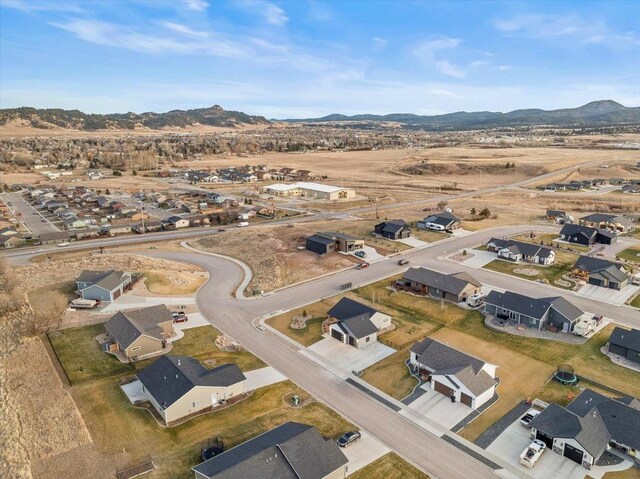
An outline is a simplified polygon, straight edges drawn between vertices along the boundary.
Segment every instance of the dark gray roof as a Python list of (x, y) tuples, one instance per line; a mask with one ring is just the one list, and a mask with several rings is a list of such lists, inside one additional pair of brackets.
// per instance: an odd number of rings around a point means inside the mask
[(342, 297), (327, 313), (327, 315), (336, 319), (342, 321), (355, 317), (366, 315), (367, 319), (374, 315), (377, 311), (376, 309), (346, 297)]
[(590, 454), (596, 458), (604, 451), (611, 439), (636, 449), (640, 448), (640, 411), (620, 401), (602, 395), (590, 389), (586, 389), (565, 408), (553, 403), (531, 421), (530, 425), (548, 435), (560, 438), (573, 438), (581, 444)]
[(322, 479), (345, 465), (348, 461), (334, 440), (324, 439), (314, 427), (294, 422), (288, 422), (239, 445), (194, 467), (194, 471), (212, 479), (235, 479), (240, 478), (263, 479)]
[(437, 375), (454, 376), (467, 387), (470, 391), (476, 395), (481, 394), (496, 384), (496, 380), (482, 369), (486, 363), (479, 359), (430, 338), (425, 338), (422, 342), (416, 343), (409, 350), (417, 355), (417, 360), (426, 367), (434, 371), (433, 374)]
[(368, 314), (366, 313), (356, 316), (340, 321), (340, 325), (347, 328), (351, 335), (359, 339), (370, 335), (378, 331), (378, 329), (370, 319)]
[(181, 220), (185, 219), (185, 218), (175, 215), (173, 216), (169, 216), (171, 217), (167, 218), (167, 221), (171, 223), (175, 223)]
[(130, 346), (139, 336), (144, 335), (160, 340), (163, 340), (162, 331), (158, 324), (173, 320), (172, 315), (165, 305), (157, 305), (151, 307), (122, 311), (117, 313), (105, 323), (105, 327), (109, 333), (117, 342), (121, 347), (126, 348)]
[(547, 210), (546, 213), (547, 216), (558, 217), (566, 216), (566, 212), (561, 210)]
[(625, 224), (626, 225), (631, 224), (631, 220), (622, 216), (613, 214), (601, 213), (595, 213), (580, 218), (580, 220), (591, 222), (608, 222)]
[(611, 334), (609, 340), (610, 344), (616, 345), (636, 351), (640, 351), (640, 330), (633, 329), (631, 330), (627, 330), (616, 326), (614, 330)]
[(453, 215), (452, 213), (444, 211), (445, 212), (435, 213), (430, 215), (424, 218), (424, 223), (432, 223), (441, 225), (446, 227), (456, 222), (460, 222), (460, 219)]
[(142, 371), (137, 373), (137, 377), (159, 405), (166, 409), (196, 386), (227, 387), (245, 380), (245, 376), (235, 363), (230, 363), (208, 370), (195, 358), (188, 356), (180, 356), (164, 355)]
[(94, 271), (84, 270), (76, 280), (76, 282), (88, 283), (99, 286), (109, 291), (112, 291), (119, 287), (126, 279), (126, 273), (122, 271), (116, 271), (112, 270), (104, 271)]
[(500, 249), (507, 248), (515, 254), (522, 254), (526, 256), (550, 257), (552, 251), (551, 249), (543, 246), (525, 242), (513, 240), (502, 240), (493, 238), (486, 244), (492, 243)]
[(581, 255), (575, 263), (574, 268), (588, 272), (590, 276), (601, 279), (614, 280), (620, 282), (627, 280), (629, 276), (624, 272), (624, 268), (622, 265), (607, 260)]
[(577, 224), (565, 224), (560, 232), (561, 235), (572, 236), (581, 235), (591, 239), (599, 232), (596, 228), (581, 225)]
[(381, 228), (383, 232), (394, 233), (406, 228), (410, 229), (410, 225), (407, 224), (404, 220), (400, 219), (390, 220), (381, 223), (375, 226)]
[(421, 267), (416, 268), (410, 268), (404, 273), (403, 278), (412, 281), (445, 291), (445, 292), (458, 295), (469, 285), (480, 287), (482, 284), (466, 273), (462, 273), (445, 274)]
[(487, 296), (485, 300), (486, 303), (523, 314), (541, 320), (551, 307), (570, 320), (576, 320), (585, 313), (562, 297), (533, 298), (509, 291), (502, 293), (495, 291), (491, 291)]
[(318, 234), (315, 234), (308, 237), (307, 236), (307, 240), (318, 243), (327, 245), (335, 243), (335, 240)]
[(40, 241), (49, 241), (63, 239), (67, 239), (71, 238), (71, 233), (68, 231), (57, 231), (55, 232), (45, 233), (41, 233), (39, 236)]

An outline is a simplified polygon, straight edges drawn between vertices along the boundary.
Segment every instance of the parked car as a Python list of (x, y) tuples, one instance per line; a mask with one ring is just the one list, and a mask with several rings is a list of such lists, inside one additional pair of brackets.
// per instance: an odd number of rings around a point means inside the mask
[(363, 262), (357, 266), (357, 269), (365, 269), (369, 267), (369, 263), (365, 262)]
[(521, 424), (526, 427), (530, 427), (529, 425), (532, 419), (541, 413), (539, 411), (535, 409), (530, 409), (521, 417), (520, 422)]
[(185, 315), (182, 315), (174, 317), (173, 322), (176, 323), (181, 323), (186, 322), (188, 321), (188, 317)]
[(529, 468), (532, 468), (543, 453), (546, 448), (546, 444), (540, 440), (536, 439), (524, 450), (520, 456), (520, 464), (521, 464)]
[(366, 252), (359, 250), (354, 253), (355, 255), (356, 256), (360, 258), (366, 258), (367, 255)]
[(245, 227), (249, 226), (249, 223), (245, 221), (241, 222), (239, 222), (237, 226), (240, 227)]
[(409, 260), (405, 259), (400, 259), (397, 264), (400, 265), (405, 265), (409, 263)]
[(65, 247), (70, 245), (71, 244), (67, 242), (63, 242), (63, 243), (58, 244), (58, 247)]
[(356, 431), (352, 431), (346, 433), (337, 440), (337, 442), (338, 446), (342, 447), (346, 447), (351, 443), (359, 441), (361, 437), (360, 433)]

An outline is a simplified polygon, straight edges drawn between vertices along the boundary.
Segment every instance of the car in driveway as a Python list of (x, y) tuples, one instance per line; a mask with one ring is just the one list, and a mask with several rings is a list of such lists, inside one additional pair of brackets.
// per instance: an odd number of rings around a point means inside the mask
[(337, 442), (338, 446), (342, 447), (346, 447), (351, 443), (359, 441), (361, 437), (360, 433), (356, 431), (351, 431), (346, 433), (337, 440)]
[(520, 456), (519, 463), (529, 468), (532, 468), (543, 453), (546, 448), (546, 444), (540, 440), (536, 439), (524, 450)]
[(366, 258), (367, 255), (366, 252), (359, 250), (354, 253), (355, 255), (356, 256), (360, 258)]
[(530, 427), (529, 425), (531, 421), (535, 417), (540, 414), (540, 411), (539, 411), (535, 409), (529, 409), (520, 419), (520, 424), (526, 427)]

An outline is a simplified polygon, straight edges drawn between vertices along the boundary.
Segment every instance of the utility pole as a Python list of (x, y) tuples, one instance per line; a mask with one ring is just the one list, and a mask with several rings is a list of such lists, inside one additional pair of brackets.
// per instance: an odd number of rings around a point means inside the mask
[(142, 203), (142, 199), (140, 199), (140, 207), (142, 222), (142, 234), (145, 234), (145, 227), (144, 208)]

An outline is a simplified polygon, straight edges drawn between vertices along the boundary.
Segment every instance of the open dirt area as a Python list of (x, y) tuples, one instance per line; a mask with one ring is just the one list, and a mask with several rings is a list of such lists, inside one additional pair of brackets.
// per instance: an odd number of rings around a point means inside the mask
[(174, 295), (179, 296), (194, 294), (197, 290), (208, 279), (208, 273), (202, 272), (178, 271), (154, 270), (148, 270), (143, 273), (144, 277), (144, 281), (139, 282), (136, 286), (146, 289), (145, 296), (170, 296)]
[(247, 291), (268, 291), (355, 265), (360, 262), (355, 257), (334, 253), (322, 256), (304, 249), (306, 237), (318, 231), (339, 231), (366, 239), (368, 245), (373, 247), (383, 254), (391, 252), (390, 247), (405, 249), (406, 245), (371, 237), (374, 221), (370, 220), (353, 220), (348, 222), (340, 221), (326, 221), (305, 223), (292, 226), (265, 226), (247, 229), (236, 229), (217, 235), (190, 242), (195, 247), (203, 250), (234, 257), (243, 261), (249, 265), (253, 272), (254, 277)]

